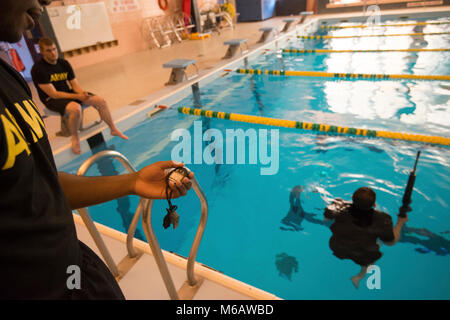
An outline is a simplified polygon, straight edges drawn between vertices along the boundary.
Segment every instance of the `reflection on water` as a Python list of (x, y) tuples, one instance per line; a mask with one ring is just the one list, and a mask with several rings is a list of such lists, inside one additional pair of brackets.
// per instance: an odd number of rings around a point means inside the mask
[[(284, 78), (284, 83), (274, 83), (271, 76), (265, 76), (266, 88), (261, 85), (258, 101), (266, 106), (266, 116), (320, 123), (379, 129), (389, 129), (393, 131), (408, 131), (426, 134), (426, 131), (446, 136), (450, 133), (450, 93), (444, 81), (428, 81), (386, 80), (379, 81), (363, 80), (333, 80), (326, 78), (312, 78), (292, 77)], [(285, 55), (284, 62), (287, 70), (305, 70), (348, 73), (407, 74), (448, 75), (450, 68), (449, 52), (382, 52), (380, 53), (344, 53)], [(415, 36), (341, 39), (329, 39), (325, 41), (307, 40), (293, 40), (286, 46), (291, 48), (340, 50), (351, 49), (357, 50), (374, 49), (431, 49), (448, 47), (447, 35), (431, 36)], [(445, 32), (450, 30), (450, 25), (429, 25), (425, 26), (328, 30), (329, 35), (343, 36), (386, 33)], [(268, 55), (253, 63), (252, 68), (269, 69), (279, 64), (276, 54)], [(305, 96), (317, 98), (315, 101), (305, 100)], [(318, 113), (305, 112), (306, 110), (322, 111)]]

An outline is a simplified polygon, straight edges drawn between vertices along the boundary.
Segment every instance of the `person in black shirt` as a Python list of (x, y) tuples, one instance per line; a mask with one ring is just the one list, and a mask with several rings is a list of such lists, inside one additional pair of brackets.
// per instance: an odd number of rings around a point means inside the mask
[[(71, 210), (88, 206), (132, 194), (151, 199), (165, 199), (166, 190), (165, 178), (169, 169), (184, 165), (171, 161), (158, 162), (144, 168), (137, 173), (108, 177), (80, 177), (57, 171), (43, 121), (32, 99), (30, 89), (18, 72), (0, 58), (0, 272), (1, 278), (0, 299), (123, 299), (124, 297), (116, 281), (102, 260), (77, 238), (73, 217)], [(19, 41), (25, 30), (33, 28), (35, 19), (39, 18), (42, 13), (42, 5), (49, 4), (50, 0), (1, 0), (0, 5), (0, 41), (7, 41), (13, 43)], [(180, 183), (169, 183), (173, 198), (185, 195), (191, 186), (192, 173)], [(77, 265), (81, 272), (81, 289), (68, 289), (68, 271)]]
[(101, 119), (110, 127), (111, 135), (120, 137), (124, 139), (129, 139), (115, 126), (106, 102), (103, 98), (83, 90), (80, 86), (75, 76), (73, 69), (68, 61), (58, 57), (58, 52), (55, 44), (50, 38), (42, 38), (38, 41), (42, 58), (32, 68), (31, 73), (34, 84), (41, 100), (47, 108), (53, 111), (58, 112), (63, 116), (66, 114), (69, 116), (68, 125), (71, 136), (72, 149), (74, 153), (79, 154), (81, 153), (78, 129), (80, 125), (82, 105), (90, 105), (96, 108), (99, 113)]
[(363, 187), (355, 191), (352, 197), (353, 203), (346, 202), (341, 199), (335, 199), (334, 202), (325, 209), (325, 219), (333, 219), (334, 221), (330, 228), (332, 233), (329, 243), (330, 248), (335, 256), (341, 259), (349, 259), (361, 266), (361, 272), (350, 279), (357, 289), (360, 281), (367, 274), (367, 268), (380, 258), (382, 254), (379, 250), (380, 246), (377, 242), (377, 238), (381, 240), (387, 245), (393, 246), (400, 238), (401, 230), (403, 226), (408, 219), (398, 217), (397, 224), (394, 229), (391, 217), (387, 214), (374, 209), (376, 198), (376, 194), (371, 188)]

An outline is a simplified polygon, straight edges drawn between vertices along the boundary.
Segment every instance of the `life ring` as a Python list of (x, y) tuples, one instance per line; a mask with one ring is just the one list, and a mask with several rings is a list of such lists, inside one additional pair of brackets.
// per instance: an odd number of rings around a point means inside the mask
[(168, 0), (158, 0), (159, 7), (163, 10), (167, 10), (168, 8)]

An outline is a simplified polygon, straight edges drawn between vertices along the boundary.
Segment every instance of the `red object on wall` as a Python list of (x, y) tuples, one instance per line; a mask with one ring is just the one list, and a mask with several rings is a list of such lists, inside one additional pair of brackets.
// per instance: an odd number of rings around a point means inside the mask
[(183, 0), (182, 5), (182, 11), (184, 12), (185, 16), (189, 17), (190, 19), (191, 15), (191, 0)]
[(191, 15), (191, 0), (183, 0), (182, 5), (182, 10), (184, 13), (190, 17)]
[(184, 21), (186, 26), (188, 26), (190, 24), (191, 14), (191, 0), (182, 0), (182, 11), (184, 14)]
[(168, 0), (158, 0), (159, 7), (163, 10), (167, 10), (168, 8)]
[(306, 11), (311, 11), (315, 13), (317, 13), (317, 0), (307, 0), (306, 5)]
[(15, 49), (9, 49), (9, 54), (11, 58), (12, 63), (15, 69), (19, 72), (21, 72), (25, 70), (25, 67), (20, 57)]

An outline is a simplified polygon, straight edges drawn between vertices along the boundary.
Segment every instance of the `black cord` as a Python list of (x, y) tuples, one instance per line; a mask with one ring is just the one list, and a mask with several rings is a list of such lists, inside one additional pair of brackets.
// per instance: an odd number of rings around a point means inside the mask
[(165, 179), (166, 185), (166, 198), (168, 202), (169, 206), (170, 207), (166, 209), (167, 213), (163, 220), (163, 226), (166, 230), (171, 225), (173, 225), (174, 229), (178, 226), (179, 217), (177, 213), (176, 214), (177, 206), (173, 205), (170, 200), (172, 196), (173, 192), (169, 185), (170, 176), (175, 172), (178, 172), (187, 177), (189, 175), (189, 171), (186, 168), (182, 167), (178, 167), (168, 173)]
[(174, 211), (177, 210), (177, 206), (173, 205), (172, 204), (170, 200), (173, 192), (169, 185), (169, 179), (170, 177), (173, 173), (178, 171), (179, 172), (186, 176), (188, 175), (188, 172), (186, 168), (182, 167), (179, 167), (174, 170), (171, 171), (166, 177), (166, 198), (168, 202), (170, 208), (166, 209), (168, 213), (169, 214)]

